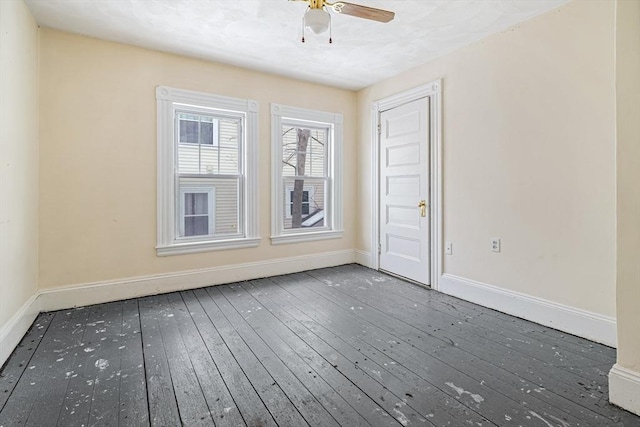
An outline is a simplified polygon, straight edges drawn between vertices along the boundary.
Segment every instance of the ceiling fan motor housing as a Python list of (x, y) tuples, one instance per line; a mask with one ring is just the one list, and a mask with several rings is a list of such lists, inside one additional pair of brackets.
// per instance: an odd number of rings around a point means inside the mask
[(320, 34), (324, 32), (329, 28), (330, 22), (330, 16), (325, 10), (321, 9), (308, 9), (304, 17), (305, 22), (305, 26), (309, 28), (312, 32), (316, 34)]

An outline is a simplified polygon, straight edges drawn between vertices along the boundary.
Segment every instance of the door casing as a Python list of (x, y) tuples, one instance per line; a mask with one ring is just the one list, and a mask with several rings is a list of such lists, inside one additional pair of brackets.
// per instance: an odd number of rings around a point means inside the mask
[(430, 260), (431, 268), (430, 287), (437, 290), (439, 286), (439, 280), (443, 271), (443, 260), (444, 248), (442, 238), (442, 135), (442, 114), (441, 110), (442, 80), (439, 79), (420, 86), (376, 101), (372, 104), (372, 173), (371, 181), (372, 207), (371, 238), (372, 246), (370, 267), (379, 270), (380, 226), (379, 228), (380, 188), (379, 178), (380, 174), (379, 160), (380, 152), (380, 113), (418, 99), (427, 97), (429, 101), (430, 137), (430, 174), (429, 178), (430, 188), (430, 232), (431, 236), (430, 245)]

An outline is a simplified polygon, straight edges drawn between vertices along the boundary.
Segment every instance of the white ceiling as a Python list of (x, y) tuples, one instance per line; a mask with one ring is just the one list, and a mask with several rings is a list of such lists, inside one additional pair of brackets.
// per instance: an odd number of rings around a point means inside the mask
[(566, 3), (569, 0), (350, 0), (355, 3), (394, 11), (396, 15), (392, 22), (385, 24), (333, 13), (333, 44), (329, 45), (327, 34), (317, 36), (306, 30), (306, 43), (301, 43), (302, 17), (307, 7), (305, 3), (282, 0), (25, 0), (39, 25), (108, 40), (230, 64), (349, 89), (360, 89), (458, 48), (510, 27)]

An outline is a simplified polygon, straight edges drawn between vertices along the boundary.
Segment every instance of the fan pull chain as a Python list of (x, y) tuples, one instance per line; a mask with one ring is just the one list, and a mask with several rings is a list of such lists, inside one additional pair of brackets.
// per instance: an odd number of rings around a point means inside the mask
[[(332, 18), (330, 13), (329, 15), (329, 31), (330, 35), (329, 40), (329, 44), (332, 44)], [(325, 9), (326, 11), (326, 8)], [(327, 12), (328, 14), (328, 11)]]
[(301, 42), (304, 43), (305, 43), (305, 17), (303, 14), (302, 21), (302, 37)]

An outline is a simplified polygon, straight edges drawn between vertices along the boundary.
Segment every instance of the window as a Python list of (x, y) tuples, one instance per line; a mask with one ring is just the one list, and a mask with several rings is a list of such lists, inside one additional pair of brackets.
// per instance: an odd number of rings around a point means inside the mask
[(214, 234), (214, 195), (215, 187), (207, 188), (203, 189), (186, 187), (180, 188), (180, 230), (179, 235), (184, 237), (203, 236), (208, 236)]
[(178, 115), (179, 123), (179, 142), (182, 144), (191, 144), (218, 145), (219, 131), (219, 120), (205, 115), (200, 115), (181, 113)]
[(257, 235), (256, 190), (257, 102), (158, 86), (156, 93), (158, 108), (158, 236), (157, 255), (168, 255), (224, 249), (258, 246), (259, 240)]
[(342, 115), (271, 104), (272, 118), (272, 234), (271, 239), (273, 244), (309, 241), (342, 237), (342, 188), (341, 173)]
[[(315, 193), (314, 191), (314, 187), (310, 186), (304, 186), (302, 193), (302, 198), (300, 202), (301, 210), (301, 215), (308, 215), (314, 210), (318, 207), (314, 197)], [(292, 217), (294, 201), (294, 188), (289, 186), (285, 190), (286, 199), (285, 203), (286, 207), (286, 218), (290, 218)]]

